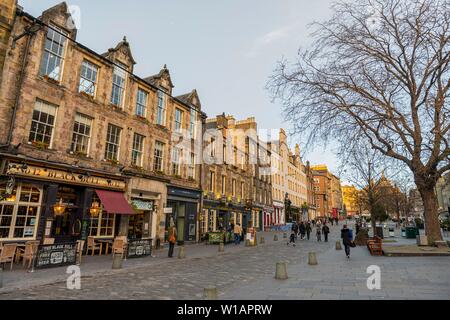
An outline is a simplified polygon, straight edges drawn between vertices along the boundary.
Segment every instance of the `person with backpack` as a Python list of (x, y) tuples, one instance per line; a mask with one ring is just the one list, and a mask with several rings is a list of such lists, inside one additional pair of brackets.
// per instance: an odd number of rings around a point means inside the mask
[(297, 236), (299, 228), (297, 223), (295, 222), (293, 222), (292, 229), (291, 231), (293, 231), (295, 236), (295, 239), (297, 239)]
[(311, 222), (310, 224), (309, 220), (305, 227), (307, 236), (307, 239), (310, 240), (310, 234), (312, 231)]
[(303, 240), (305, 236), (306, 230), (306, 228), (304, 223), (303, 221), (300, 223), (299, 230), (301, 236), (301, 240)]
[(341, 231), (341, 238), (342, 238), (345, 249), (345, 253), (347, 257), (347, 259), (350, 259), (350, 248), (353, 244), (353, 237), (350, 229), (348, 229), (347, 225), (344, 225), (342, 230)]
[(327, 224), (325, 223), (322, 228), (322, 231), (324, 235), (325, 241), (326, 242), (328, 242), (328, 235), (330, 232), (330, 230)]
[(316, 231), (317, 241), (319, 242), (323, 241), (321, 239), (321, 228), (320, 224), (317, 224)]
[(177, 231), (175, 226), (174, 223), (171, 223), (169, 230), (169, 238), (168, 236), (169, 246), (168, 257), (171, 258), (173, 257), (174, 248), (176, 241), (177, 235)]

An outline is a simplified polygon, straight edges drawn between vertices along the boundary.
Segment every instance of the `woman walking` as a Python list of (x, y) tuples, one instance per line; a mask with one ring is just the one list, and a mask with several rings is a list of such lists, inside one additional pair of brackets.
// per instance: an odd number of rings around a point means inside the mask
[(350, 231), (347, 226), (348, 225), (344, 225), (342, 230), (341, 231), (341, 238), (342, 238), (345, 249), (345, 253), (347, 257), (347, 259), (350, 259), (350, 248), (352, 243), (352, 239)]
[(306, 229), (307, 239), (310, 240), (310, 234), (312, 231), (311, 223), (308, 220), (308, 223), (306, 225)]
[(323, 241), (321, 239), (321, 228), (320, 224), (317, 224), (316, 233), (318, 243), (319, 242)]
[(172, 222), (169, 229), (169, 236), (168, 240), (169, 242), (169, 246), (168, 257), (171, 258), (173, 257), (174, 246), (175, 246), (177, 234), (177, 230), (174, 224)]

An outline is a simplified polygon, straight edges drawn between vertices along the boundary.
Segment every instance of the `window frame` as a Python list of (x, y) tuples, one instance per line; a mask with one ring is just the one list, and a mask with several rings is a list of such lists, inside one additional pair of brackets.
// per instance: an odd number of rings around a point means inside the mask
[[(84, 59), (81, 64), (80, 76), (78, 88), (78, 92), (86, 94), (94, 98), (96, 97), (97, 90), (97, 86), (98, 78), (100, 67), (87, 59)], [(88, 79), (85, 77), (83, 77), (83, 70), (84, 64), (87, 64), (87, 66), (92, 68), (91, 71), (94, 72), (95, 70), (95, 79), (96, 80), (92, 81), (92, 79)], [(82, 85), (82, 81), (83, 79), (89, 82), (93, 82), (93, 86), (94, 89), (92, 94), (86, 91), (81, 89)]]
[[(50, 24), (47, 28), (47, 30), (44, 41), (44, 47), (40, 62), (39, 71), (39, 75), (43, 77), (47, 77), (51, 79), (60, 83), (62, 81), (65, 62), (66, 52), (68, 40), (70, 33), (59, 27), (54, 24)], [(51, 56), (52, 55), (56, 57), (55, 61), (59, 60), (60, 61), (58, 78), (51, 77), (48, 69)], [(51, 42), (49, 47), (53, 49), (55, 43), (61, 47), (61, 43), (54, 42), (56, 33), (60, 38), (65, 40), (62, 44), (62, 54), (60, 54), (50, 51), (52, 49), (47, 49), (47, 42), (49, 39)], [(42, 71), (45, 57), (48, 52), (48, 59), (46, 62), (45, 72), (43, 74)], [(53, 33), (53, 37), (50, 40), (49, 35), (51, 29)]]
[(155, 118), (156, 122), (157, 125), (166, 126), (166, 96), (165, 98), (166, 93), (161, 89), (159, 89), (157, 95), (157, 113)]
[[(123, 109), (125, 99), (126, 95), (127, 77), (128, 70), (127, 66), (119, 62), (115, 62), (113, 66), (112, 83), (110, 102), (113, 106), (117, 106), (118, 108)], [(119, 104), (115, 104), (114, 98), (115, 88), (118, 88), (120, 95), (120, 99)], [(122, 76), (123, 74), (123, 80), (122, 84), (123, 86), (121, 88), (120, 84), (115, 82), (115, 78), (118, 78)]]
[[(49, 126), (51, 132), (49, 142), (47, 148), (51, 148), (53, 144), (54, 132), (59, 106), (52, 104), (40, 99), (36, 99), (34, 109), (33, 107), (31, 126), (29, 132), (28, 143), (32, 144), (36, 142), (45, 143), (44, 141), (35, 140), (38, 134), (37, 127), (34, 133), (34, 139), (30, 140), (32, 132), (34, 122), (40, 125), (44, 125), (46, 130)], [(43, 113), (42, 109), (42, 105), (45, 105), (46, 107), (50, 107), (54, 108), (54, 115), (46, 113), (48, 121), (48, 116), (53, 116), (53, 120), (52, 124), (46, 123), (40, 121), (40, 117)], [(39, 120), (34, 120), (34, 113), (37, 111), (39, 112)], [(39, 104), (40, 110), (35, 110)], [(44, 139), (45, 134), (41, 132), (41, 134)]]
[[(109, 123), (108, 124), (106, 136), (105, 151), (104, 156), (105, 160), (119, 162), (120, 156), (120, 147), (122, 135), (122, 128), (113, 124)], [(116, 151), (116, 157), (111, 159), (112, 158), (108, 158), (108, 153), (111, 151), (108, 151), (108, 146), (111, 146), (110, 145), (117, 148)], [(112, 133), (110, 133), (110, 128), (115, 129), (117, 129), (116, 134), (118, 129), (118, 131), (117, 140), (117, 142), (113, 142), (108, 139), (112, 136)]]
[[(74, 146), (76, 147), (78, 141), (78, 137), (74, 142), (75, 135), (83, 137), (81, 138), (86, 138), (87, 140), (86, 152), (84, 153), (87, 157), (89, 155), (91, 143), (93, 122), (94, 119), (88, 116), (78, 112), (77, 111), (75, 115), (74, 124), (72, 130), (72, 137), (70, 150), (74, 153), (81, 152), (76, 150), (75, 150)], [(89, 120), (90, 121), (89, 128), (89, 135), (84, 134), (86, 133), (76, 132), (75, 130), (75, 126), (77, 122), (77, 116), (79, 116)], [(77, 123), (84, 124), (80, 122), (79, 122)], [(86, 124), (83, 125), (87, 126)]]
[[(164, 143), (160, 141), (155, 141), (154, 151), (153, 170), (155, 172), (164, 172), (164, 153), (165, 143)], [(156, 153), (158, 152), (162, 153), (159, 155)], [(157, 164), (159, 164), (158, 168), (157, 169)], [(160, 146), (161, 148), (159, 149), (158, 147)]]
[[(135, 132), (133, 136), (132, 152), (131, 157), (131, 161), (132, 165), (139, 167), (143, 167), (143, 157), (145, 146), (145, 136)], [(139, 145), (137, 146), (140, 146), (140, 150), (136, 149), (136, 138), (140, 139)], [(140, 161), (135, 161), (135, 155), (138, 155), (136, 156), (139, 160)]]
[[(138, 88), (137, 93), (136, 99), (135, 114), (136, 115), (143, 118), (146, 118), (147, 116), (148, 99), (149, 93), (145, 90), (141, 88)], [(140, 102), (140, 97), (142, 96), (146, 97), (145, 98), (144, 105), (141, 100)], [(139, 114), (138, 110), (141, 110), (139, 109), (143, 110), (143, 114)]]

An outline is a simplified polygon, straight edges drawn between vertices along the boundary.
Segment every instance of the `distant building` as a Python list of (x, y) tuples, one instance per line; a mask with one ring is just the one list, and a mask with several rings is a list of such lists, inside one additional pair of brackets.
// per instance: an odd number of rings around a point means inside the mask
[(440, 215), (442, 218), (447, 217), (449, 217), (450, 211), (450, 173), (447, 173), (447, 174), (439, 179), (436, 186), (436, 193), (438, 200), (438, 207), (439, 205), (438, 211)]
[(343, 200), (344, 208), (347, 214), (347, 216), (352, 216), (361, 214), (360, 210), (361, 210), (358, 205), (357, 196), (358, 190), (353, 186), (344, 185), (342, 188)]
[(424, 210), (424, 206), (421, 195), (417, 189), (414, 189), (410, 191), (409, 196), (409, 201), (411, 205), (410, 210), (409, 216), (411, 216), (415, 218), (422, 218), (423, 220)]

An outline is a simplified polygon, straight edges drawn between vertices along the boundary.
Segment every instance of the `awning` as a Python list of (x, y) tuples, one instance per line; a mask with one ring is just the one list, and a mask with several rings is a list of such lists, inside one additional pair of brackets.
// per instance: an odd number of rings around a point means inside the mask
[(133, 215), (136, 213), (131, 206), (124, 197), (123, 193), (111, 191), (99, 190), (95, 190), (97, 194), (101, 201), (104, 208), (108, 213), (128, 215)]

